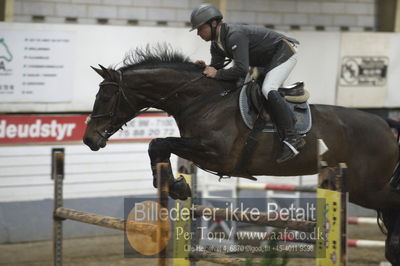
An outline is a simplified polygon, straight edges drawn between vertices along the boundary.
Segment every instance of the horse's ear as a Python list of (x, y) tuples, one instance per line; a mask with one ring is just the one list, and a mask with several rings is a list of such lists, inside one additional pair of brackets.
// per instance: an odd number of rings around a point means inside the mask
[(119, 74), (116, 70), (112, 69), (108, 69), (107, 71), (110, 77), (110, 80), (116, 81), (120, 81), (118, 80), (120, 79)]
[(90, 66), (92, 69), (102, 77), (105, 79), (106, 75), (103, 71), (103, 70), (96, 68), (92, 66)]
[(113, 78), (111, 72), (110, 73), (109, 69), (106, 68), (99, 64), (100, 67), (103, 73), (103, 78), (107, 80), (112, 80)]
[(101, 65), (99, 63), (99, 67), (105, 72), (107, 71), (107, 69)]

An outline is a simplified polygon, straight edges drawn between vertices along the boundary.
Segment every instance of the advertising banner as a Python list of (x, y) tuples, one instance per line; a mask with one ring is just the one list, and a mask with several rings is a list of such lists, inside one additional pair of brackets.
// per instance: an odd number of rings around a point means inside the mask
[[(10, 115), (8, 116), (0, 116), (0, 145), (35, 144), (40, 144), (70, 142), (82, 143), (82, 140), (86, 126), (85, 123), (88, 115)], [(109, 141), (148, 141), (154, 138), (173, 136), (179, 136), (179, 131), (173, 118), (163, 114), (143, 114), (131, 121), (119, 131), (114, 134)]]

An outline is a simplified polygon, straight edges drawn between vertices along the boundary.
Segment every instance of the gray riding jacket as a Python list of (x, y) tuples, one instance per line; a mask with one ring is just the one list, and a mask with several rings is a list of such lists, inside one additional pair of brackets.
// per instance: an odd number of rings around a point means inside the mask
[[(300, 44), (297, 40), (263, 27), (222, 23), (219, 37), (223, 50), (218, 45), (214, 40), (211, 45), (211, 65), (218, 69), (216, 79), (227, 80), (237, 80), (238, 78), (245, 77), (249, 69), (249, 66), (258, 67), (263, 67), (267, 72), (289, 59), (295, 52), (292, 48), (292, 44)], [(234, 66), (228, 69), (222, 69), (224, 61), (226, 57), (234, 60)]]

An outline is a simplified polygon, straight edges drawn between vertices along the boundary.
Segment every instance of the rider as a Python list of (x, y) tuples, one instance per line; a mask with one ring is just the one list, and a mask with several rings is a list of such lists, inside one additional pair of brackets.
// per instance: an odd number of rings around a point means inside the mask
[[(302, 148), (305, 144), (305, 140), (294, 131), (295, 118), (287, 103), (277, 90), (287, 78), (297, 62), (297, 50), (299, 43), (297, 40), (271, 30), (261, 27), (233, 24), (222, 23), (222, 13), (213, 5), (208, 3), (204, 3), (195, 8), (191, 14), (191, 23), (192, 27), (190, 31), (197, 29), (197, 33), (204, 41), (211, 41), (211, 66), (206, 66), (204, 61), (196, 61), (196, 63), (204, 66), (203, 74), (210, 78), (222, 80), (237, 80), (246, 76), (249, 70), (249, 66), (260, 67), (265, 68), (267, 73), (263, 82), (262, 88), (262, 92), (267, 101), (268, 110), (278, 129), (279, 134), (283, 143), (282, 154), (278, 157), (277, 162), (280, 163), (288, 160), (299, 154), (298, 150)], [(227, 57), (234, 60), (234, 66), (228, 69), (222, 69), (225, 57)]]

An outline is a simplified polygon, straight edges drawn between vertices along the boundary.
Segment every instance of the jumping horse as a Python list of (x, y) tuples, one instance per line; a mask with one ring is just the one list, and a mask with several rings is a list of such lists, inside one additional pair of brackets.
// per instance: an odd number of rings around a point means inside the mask
[[(242, 150), (251, 131), (243, 122), (238, 105), (239, 91), (234, 83), (207, 78), (202, 75), (202, 67), (193, 63), (185, 56), (167, 47), (153, 49), (138, 49), (127, 56), (122, 67), (118, 69), (108, 68), (92, 68), (104, 79), (100, 84), (92, 112), (88, 120), (83, 142), (94, 152), (105, 146), (108, 138), (121, 128), (125, 123), (134, 118), (144, 109), (151, 107), (163, 110), (175, 118), (181, 137), (156, 138), (150, 142), (148, 152), (150, 157), (154, 181), (156, 176), (155, 165), (160, 162), (169, 162), (171, 153), (193, 162), (202, 168), (225, 175), (243, 177), (258, 175), (288, 176), (314, 174), (318, 172), (316, 141), (321, 138), (329, 149), (323, 157), (329, 165), (336, 165), (341, 162), (346, 162), (348, 169), (346, 185), (350, 201), (364, 207), (377, 210), (387, 230), (386, 249), (386, 257), (394, 265), (400, 265), (400, 194), (392, 189), (389, 184), (399, 160), (399, 147), (387, 122), (378, 116), (361, 111), (337, 106), (310, 104), (312, 116), (312, 128), (305, 138), (307, 144), (295, 159), (279, 164), (275, 162), (282, 145), (277, 133), (262, 133), (245, 171), (236, 167)], [(170, 196), (175, 199), (185, 199), (190, 196), (190, 189), (183, 179), (175, 179), (170, 169), (169, 185)]]

